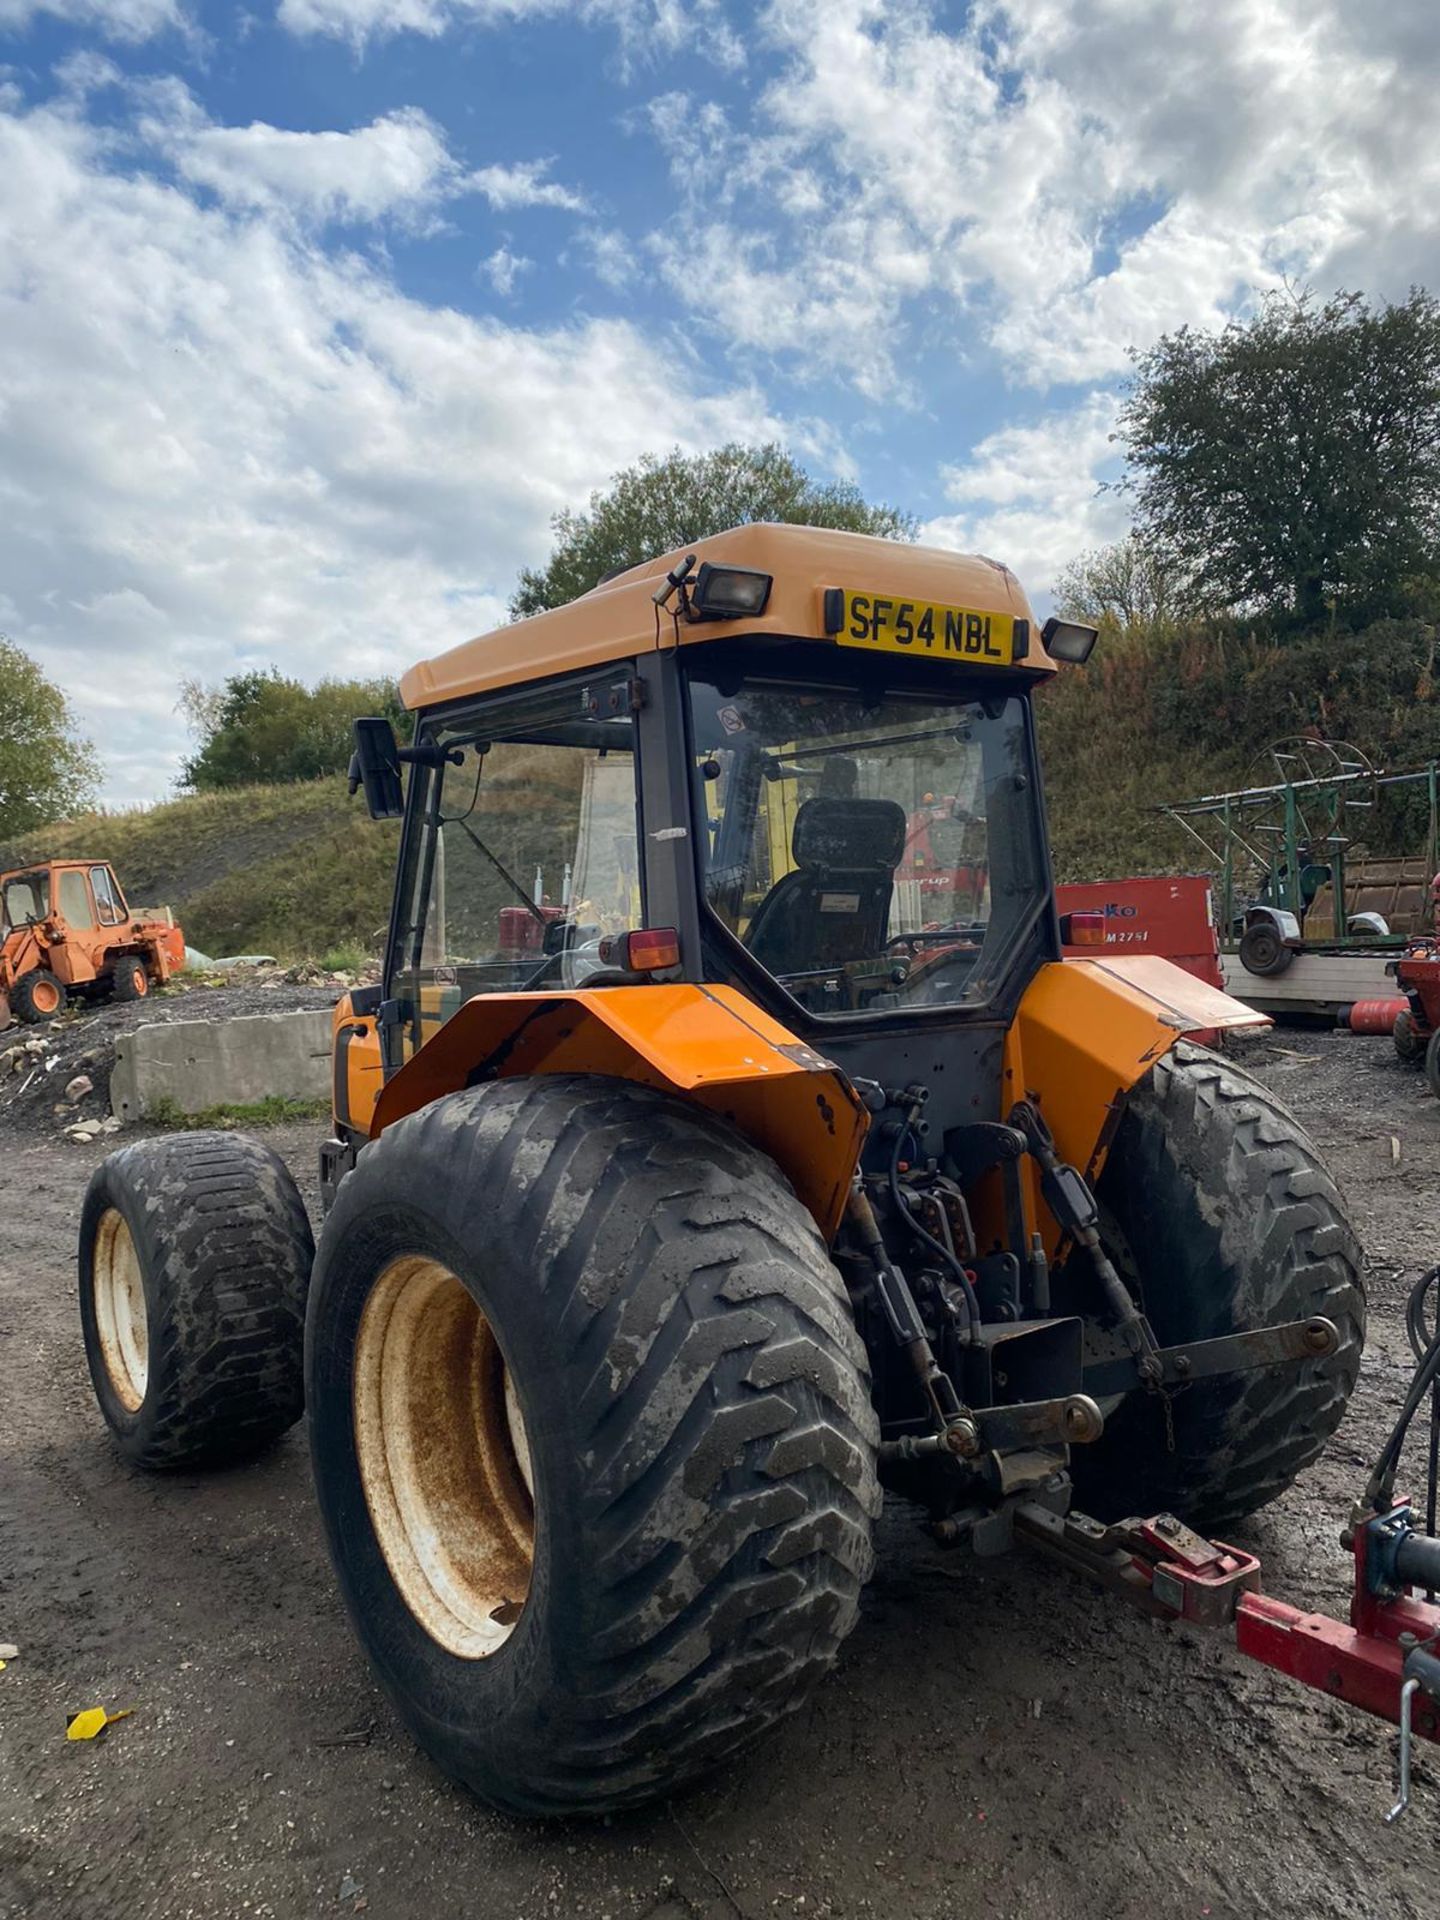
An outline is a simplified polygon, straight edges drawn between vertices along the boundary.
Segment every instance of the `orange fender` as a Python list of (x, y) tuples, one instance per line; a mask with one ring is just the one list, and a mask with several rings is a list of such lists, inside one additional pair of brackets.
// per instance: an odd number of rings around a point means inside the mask
[(467, 1001), (383, 1088), (370, 1125), (372, 1137), (409, 1112), (479, 1080), (544, 1073), (607, 1075), (674, 1093), (727, 1119), (782, 1167), (828, 1242), (837, 1231), (869, 1119), (847, 1079), (835, 1066), (732, 987), (679, 984), (577, 990), (567, 993), (481, 995)]
[[(1082, 1170), (1089, 1182), (1098, 1178), (1129, 1093), (1178, 1039), (1199, 1029), (1223, 1030), (1268, 1027), (1271, 1020), (1158, 955), (1140, 955), (1090, 960), (1065, 960), (1042, 967), (1028, 986), (1005, 1044), (1003, 1115), (1021, 1097), (1034, 1101), (1053, 1135), (1061, 1158)], [(1046, 1210), (1043, 1215), (1052, 1252), (1059, 1236)], [(1032, 1181), (1032, 1220), (1039, 1205), (1038, 1182)]]

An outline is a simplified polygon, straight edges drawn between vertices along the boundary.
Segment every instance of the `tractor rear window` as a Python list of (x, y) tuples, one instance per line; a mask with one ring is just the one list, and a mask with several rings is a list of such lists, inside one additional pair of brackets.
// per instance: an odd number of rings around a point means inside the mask
[(810, 1012), (836, 1016), (985, 1002), (993, 995), (1018, 943), (1046, 901), (1047, 883), (1029, 734), (1022, 700), (987, 691), (976, 697), (813, 686), (755, 678), (723, 685), (691, 680), (692, 737), (707, 905), (729, 934)]
[(474, 994), (576, 987), (604, 968), (598, 949), (604, 936), (642, 925), (632, 720), (629, 715), (593, 717), (584, 712), (583, 690), (572, 684), (445, 722), (427, 736), (447, 753), (443, 768), (416, 774), (425, 784), (412, 806), (402, 881), (402, 915), (394, 961), (397, 994), (407, 1003), (412, 1043), (420, 1044)]

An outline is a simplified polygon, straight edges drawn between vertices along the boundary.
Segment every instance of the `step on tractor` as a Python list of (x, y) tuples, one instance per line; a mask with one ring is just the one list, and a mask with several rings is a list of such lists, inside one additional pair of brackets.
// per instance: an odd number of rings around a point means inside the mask
[[(239, 1460), (307, 1414), (314, 1481), (342, 1598), (374, 1670), (423, 1749), (495, 1806), (525, 1815), (613, 1810), (675, 1792), (798, 1707), (856, 1624), (883, 1488), (911, 1503), (938, 1543), (986, 1556), (1022, 1543), (1157, 1614), (1229, 1626), (1248, 1651), (1394, 1718), (1440, 1615), (1405, 1590), (1440, 1571), (1387, 1466), (1353, 1527), (1358, 1618), (1320, 1624), (1259, 1593), (1256, 1560), (1193, 1529), (1229, 1529), (1283, 1492), (1336, 1430), (1361, 1364), (1361, 1255), (1338, 1189), (1297, 1121), (1242, 1068), (1182, 1037), (1265, 1021), (1157, 956), (1062, 957), (1031, 701), (1061, 663), (1084, 660), (1093, 631), (1033, 616), (1014, 576), (992, 562), (811, 528), (748, 526), (632, 569), (573, 602), (425, 660), (401, 682), (415, 737), (399, 746), (388, 721), (358, 721), (351, 789), (404, 826), (382, 983), (344, 996), (334, 1012), (334, 1131), (319, 1152), (324, 1214), (317, 1251), (294, 1180), (256, 1140), (206, 1132), (126, 1146), (97, 1168), (82, 1209), (79, 1291), (92, 1378), (122, 1454), (144, 1468)], [(948, 807), (951, 893), (896, 882), (920, 811)], [(1413, 1727), (1435, 1731), (1429, 1691)]]
[(16, 1022), (37, 1024), (60, 1013), (70, 1000), (138, 1001), (185, 965), (184, 935), (168, 910), (131, 910), (109, 863), (94, 861), (49, 861), (0, 873), (0, 1031)]

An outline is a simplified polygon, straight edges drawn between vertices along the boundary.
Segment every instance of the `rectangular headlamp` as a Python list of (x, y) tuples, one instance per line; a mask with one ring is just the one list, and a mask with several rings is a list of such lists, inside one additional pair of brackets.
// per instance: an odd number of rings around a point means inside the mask
[(691, 618), (710, 619), (753, 617), (764, 611), (774, 578), (767, 573), (746, 569), (716, 566), (707, 562), (701, 564), (690, 592)]
[(1082, 665), (1087, 661), (1098, 639), (1098, 629), (1078, 623), (1061, 620), (1053, 616), (1045, 622), (1041, 635), (1045, 650), (1052, 659), (1060, 662)]

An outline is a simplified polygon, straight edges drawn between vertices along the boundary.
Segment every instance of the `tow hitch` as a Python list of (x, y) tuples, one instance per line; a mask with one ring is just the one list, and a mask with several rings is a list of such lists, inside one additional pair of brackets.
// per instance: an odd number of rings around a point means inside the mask
[[(1232, 1627), (1238, 1651), (1313, 1688), (1399, 1725), (1398, 1796), (1385, 1821), (1394, 1822), (1409, 1804), (1413, 1740), (1440, 1741), (1440, 1538), (1436, 1537), (1437, 1464), (1440, 1460), (1440, 1331), (1425, 1328), (1425, 1299), (1440, 1279), (1440, 1267), (1427, 1274), (1413, 1291), (1406, 1323), (1418, 1365), (1397, 1421), (1341, 1541), (1353, 1553), (1354, 1579), (1348, 1622), (1297, 1608), (1261, 1591), (1261, 1566), (1255, 1555), (1202, 1537), (1169, 1513), (1107, 1525), (1081, 1514), (1060, 1515), (1031, 1500), (1015, 1507), (1014, 1533), (1050, 1558), (1092, 1578), (1152, 1616), (1210, 1627)], [(1422, 1532), (1409, 1501), (1394, 1495), (1395, 1476), (1408, 1427), (1428, 1392), (1430, 1396), (1429, 1481)]]

